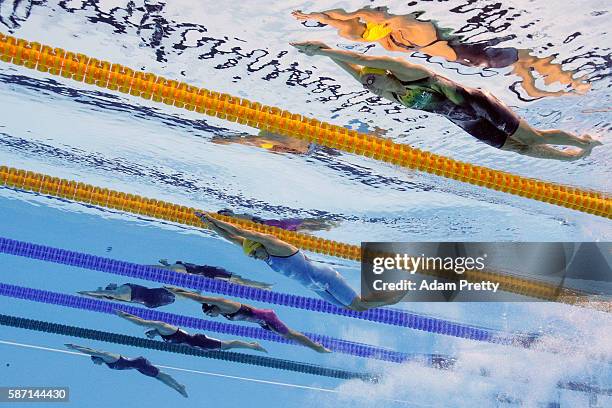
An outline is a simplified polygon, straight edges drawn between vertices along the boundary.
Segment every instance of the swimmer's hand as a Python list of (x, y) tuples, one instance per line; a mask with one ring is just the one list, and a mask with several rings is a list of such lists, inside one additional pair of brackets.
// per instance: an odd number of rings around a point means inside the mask
[(252, 350), (268, 353), (266, 349), (258, 343), (256, 342), (252, 342), (250, 343), (249, 343)]
[(199, 218), (204, 225), (205, 227), (210, 228), (212, 223), (213, 226), (214, 224), (214, 219), (206, 213), (201, 212), (199, 211), (195, 211), (195, 215)]
[(292, 15), (292, 16), (298, 20), (302, 21), (306, 21), (310, 19), (312, 17), (308, 14), (304, 13), (300, 10), (295, 10), (291, 13)]
[(120, 317), (128, 319), (133, 318), (138, 318), (138, 317), (132, 314), (125, 312), (121, 310), (116, 309), (115, 311), (114, 309), (114, 313)]
[(177, 295), (182, 296), (197, 294), (199, 294), (199, 292), (187, 290), (182, 288), (172, 286), (164, 285), (163, 288)]
[(155, 339), (157, 335), (157, 331), (154, 329), (150, 329), (152, 330), (148, 330), (145, 332), (145, 336), (150, 339)]
[(318, 54), (320, 50), (325, 49), (331, 49), (325, 43), (317, 41), (307, 41), (305, 42), (289, 43), (294, 47), (301, 53), (303, 53), (309, 56), (313, 56)]

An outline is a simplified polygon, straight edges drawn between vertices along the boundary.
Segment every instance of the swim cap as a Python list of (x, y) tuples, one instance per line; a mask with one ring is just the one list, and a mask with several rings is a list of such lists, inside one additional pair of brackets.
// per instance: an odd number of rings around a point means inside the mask
[(243, 252), (248, 256), (258, 248), (263, 246), (261, 243), (245, 238), (243, 240)]
[(366, 75), (367, 74), (386, 75), (387, 75), (387, 70), (378, 68), (374, 68), (365, 66), (366, 67), (361, 68), (360, 72), (360, 76)]
[(381, 39), (385, 37), (392, 32), (392, 29), (388, 27), (387, 23), (370, 23), (366, 23), (366, 28), (362, 36), (363, 39), (369, 41), (376, 41)]

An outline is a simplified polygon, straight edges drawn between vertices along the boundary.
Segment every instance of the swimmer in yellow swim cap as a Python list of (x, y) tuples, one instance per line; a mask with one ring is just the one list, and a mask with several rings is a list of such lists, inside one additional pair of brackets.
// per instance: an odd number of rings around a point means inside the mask
[(196, 214), (206, 226), (214, 231), (227, 240), (242, 247), (243, 251), (247, 256), (266, 262), (271, 269), (296, 281), (312, 291), (325, 300), (340, 307), (358, 311), (363, 311), (368, 309), (398, 302), (403, 293), (383, 294), (384, 299), (366, 300), (356, 293), (341, 275), (330, 266), (314, 262), (308, 258), (297, 248), (273, 236), (247, 230), (214, 218), (210, 215), (198, 212)]
[[(587, 135), (579, 137), (571, 133), (560, 130), (539, 130), (532, 127), (504, 104), (488, 92), (465, 86), (435, 73), (424, 67), (395, 58), (369, 56), (355, 52), (332, 49), (323, 43), (312, 41), (292, 44), (300, 52), (310, 56), (318, 55), (327, 57), (356, 79), (366, 89), (378, 96), (409, 108), (441, 115), (477, 139), (493, 147), (537, 158), (553, 159), (569, 161), (576, 160), (589, 155), (593, 147), (602, 144)], [(578, 149), (560, 150), (550, 145), (559, 145), (572, 146)]]
[[(339, 8), (320, 12), (305, 13), (298, 9), (291, 14), (299, 21), (315, 21), (335, 28), (340, 36), (352, 41), (366, 43), (377, 43), (389, 51), (411, 53), (416, 51), (434, 57), (438, 57), (467, 66), (494, 68), (513, 67), (513, 73), (521, 78), (523, 88), (531, 97), (558, 96), (572, 92), (583, 94), (591, 88), (584, 78), (573, 78), (575, 71), (565, 70), (558, 64), (553, 63), (553, 57), (542, 58), (534, 56), (531, 50), (496, 46), (509, 38), (500, 38), (474, 43), (468, 43), (460, 36), (453, 33), (453, 29), (440, 27), (435, 20), (425, 20), (421, 18), (424, 12), (414, 12), (402, 15), (390, 14), (387, 7), (367, 7), (351, 12)], [(558, 83), (565, 85), (567, 89), (556, 91), (551, 91), (540, 88), (536, 85), (537, 77), (542, 77), (546, 84)]]

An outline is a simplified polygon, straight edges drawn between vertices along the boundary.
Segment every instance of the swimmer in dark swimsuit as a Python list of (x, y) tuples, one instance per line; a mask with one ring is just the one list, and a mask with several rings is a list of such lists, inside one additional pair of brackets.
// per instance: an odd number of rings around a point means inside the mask
[(136, 284), (127, 283), (119, 286), (115, 284), (108, 284), (105, 289), (99, 288), (94, 291), (81, 291), (76, 293), (90, 297), (121, 301), (125, 302), (142, 304), (149, 308), (155, 308), (167, 305), (173, 303), (175, 299), (174, 294), (163, 288), (154, 288), (152, 289)]
[(258, 309), (253, 306), (237, 302), (222, 298), (205, 296), (198, 293), (180, 288), (166, 286), (167, 289), (176, 295), (196, 301), (202, 305), (202, 310), (207, 316), (215, 317), (220, 315), (229, 320), (236, 321), (245, 321), (255, 323), (261, 326), (263, 329), (271, 331), (287, 339), (295, 341), (320, 353), (332, 352), (320, 344), (310, 339), (303, 334), (287, 327), (277, 316), (273, 310), (265, 309)]
[(171, 376), (161, 371), (148, 360), (143, 357), (131, 358), (127, 358), (117, 354), (93, 349), (86, 347), (73, 344), (64, 344), (68, 348), (91, 356), (92, 361), (96, 364), (106, 364), (110, 369), (117, 370), (123, 370), (134, 369), (145, 375), (156, 379), (174, 389), (186, 398), (188, 397), (185, 386), (179, 383)]
[(334, 223), (323, 219), (307, 218), (302, 218), (270, 219), (265, 219), (247, 214), (237, 214), (229, 209), (218, 210), (218, 214), (239, 218), (247, 220), (264, 225), (272, 226), (275, 227), (290, 231), (297, 231), (301, 232), (308, 231), (314, 231), (329, 230), (335, 225)]
[[(434, 57), (438, 57), (467, 66), (493, 68), (513, 67), (512, 73), (520, 77), (523, 89), (532, 97), (559, 96), (571, 92), (585, 94), (590, 88), (584, 77), (574, 78), (574, 71), (564, 70), (561, 65), (553, 62), (555, 56), (543, 58), (535, 56), (532, 50), (496, 46), (509, 38), (495, 38), (490, 40), (474, 43), (465, 42), (462, 37), (453, 33), (453, 29), (440, 27), (436, 21), (420, 19), (422, 12), (415, 12), (403, 15), (391, 15), (386, 6), (372, 8), (367, 6), (354, 12), (348, 12), (341, 9), (335, 9), (321, 12), (305, 13), (297, 9), (292, 14), (295, 18), (302, 21), (313, 20), (337, 29), (340, 36), (352, 41), (370, 43), (376, 42), (388, 51), (410, 53), (417, 52)], [(536, 84), (539, 75), (546, 85), (557, 83), (564, 85), (566, 89), (558, 91), (550, 91), (538, 88)]]
[(165, 342), (180, 344), (184, 344), (206, 350), (225, 350), (239, 348), (249, 349), (257, 351), (268, 352), (256, 342), (247, 342), (239, 340), (235, 340), (223, 341), (208, 337), (203, 334), (189, 334), (185, 331), (177, 327), (161, 321), (150, 321), (122, 311), (116, 311), (117, 315), (135, 324), (149, 328), (149, 330), (145, 332), (146, 336), (152, 339), (159, 335)]
[(271, 284), (250, 280), (228, 271), (224, 268), (207, 265), (198, 265), (181, 261), (177, 261), (173, 264), (169, 264), (167, 260), (163, 259), (158, 262), (162, 265), (151, 265), (149, 266), (170, 270), (177, 272), (204, 276), (211, 279), (223, 280), (242, 285), (268, 290), (270, 290), (273, 284)]
[(387, 292), (379, 295), (385, 298), (373, 299), (364, 299), (352, 289), (343, 277), (334, 269), (326, 265), (315, 263), (309, 259), (297, 248), (271, 235), (246, 230), (226, 222), (218, 220), (207, 214), (196, 212), (196, 214), (206, 226), (227, 240), (242, 247), (245, 254), (250, 257), (264, 261), (275, 271), (295, 280), (325, 300), (339, 307), (360, 311), (385, 305), (397, 303), (405, 293), (395, 293), (392, 299)]
[[(571, 161), (587, 156), (593, 148), (601, 143), (586, 135), (581, 138), (561, 130), (537, 130), (521, 119), (509, 108), (489, 93), (478, 89), (465, 87), (444, 77), (440, 76), (425, 68), (402, 60), (385, 57), (373, 57), (353, 52), (330, 49), (327, 45), (319, 42), (292, 43), (301, 52), (309, 56), (318, 55), (326, 56), (350, 74), (368, 90), (378, 96), (412, 109), (422, 110), (443, 116), (479, 140), (494, 147), (515, 152), (532, 157)], [(549, 145), (573, 146), (580, 149), (566, 150), (557, 149)]]

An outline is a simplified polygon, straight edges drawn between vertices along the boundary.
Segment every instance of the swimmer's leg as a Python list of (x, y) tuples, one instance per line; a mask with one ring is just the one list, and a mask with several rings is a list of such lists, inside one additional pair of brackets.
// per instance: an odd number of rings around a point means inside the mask
[(546, 159), (554, 159), (564, 161), (572, 161), (580, 159), (589, 155), (592, 149), (596, 145), (592, 144), (582, 149), (560, 150), (548, 145), (536, 145), (528, 146), (517, 142), (509, 138), (502, 148), (502, 150), (511, 151), (527, 156), (532, 157)]
[(157, 330), (161, 334), (166, 335), (170, 335), (175, 333), (179, 329), (176, 327), (161, 321), (153, 321), (147, 320), (123, 311), (117, 310), (116, 313), (118, 316), (123, 318), (137, 325), (146, 327)]
[(177, 382), (174, 378), (169, 375), (165, 373), (160, 371), (156, 377), (153, 378), (155, 378), (163, 383), (168, 386), (174, 389), (186, 398), (188, 397), (188, 395), (186, 391), (185, 386)]
[(369, 309), (374, 308), (391, 305), (398, 303), (405, 296), (405, 292), (398, 292), (396, 295), (390, 298), (378, 301), (374, 300), (364, 300), (361, 296), (357, 296), (350, 305), (347, 306), (347, 308), (352, 310), (359, 311), (364, 311)]
[(573, 146), (582, 148), (586, 148), (592, 145), (601, 145), (601, 142), (597, 141), (586, 135), (582, 137), (579, 137), (569, 132), (555, 129), (551, 130), (538, 130), (529, 125), (525, 120), (521, 120), (518, 128), (514, 134), (509, 137), (509, 139), (513, 139), (517, 142), (530, 146), (544, 144), (551, 144)]
[(247, 342), (240, 340), (230, 340), (228, 341), (221, 341), (221, 350), (225, 350), (237, 348), (249, 349), (257, 351), (261, 351), (267, 353), (267, 350), (260, 345), (259, 343), (255, 342)]
[(304, 346), (308, 347), (320, 353), (330, 353), (331, 351), (319, 343), (312, 340), (302, 333), (296, 331), (291, 329), (289, 329), (287, 333), (282, 337), (284, 337), (290, 340), (293, 340)]

